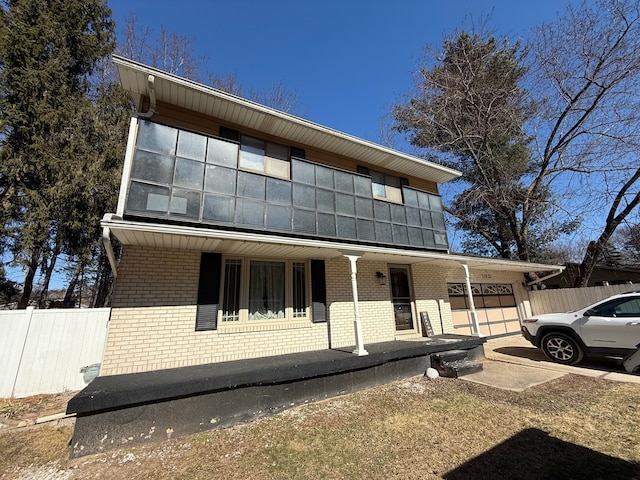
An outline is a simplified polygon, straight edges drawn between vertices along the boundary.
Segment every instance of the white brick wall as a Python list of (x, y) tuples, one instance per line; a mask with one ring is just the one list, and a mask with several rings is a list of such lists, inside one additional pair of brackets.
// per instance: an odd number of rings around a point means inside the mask
[[(200, 252), (156, 249), (125, 246), (120, 264), (102, 372), (106, 375), (135, 372), (324, 349), (355, 345), (351, 279), (348, 259), (342, 257), (326, 260), (327, 300), (329, 323), (308, 323), (290, 328), (281, 327), (259, 331), (226, 332), (222, 330), (195, 332), (195, 322), (200, 256)], [(380, 285), (376, 275), (379, 270), (388, 276), (388, 263), (359, 260), (357, 266), (359, 309), (365, 344), (388, 341), (405, 337), (396, 333), (389, 285)], [(420, 323), (419, 312), (428, 312), (435, 334), (454, 332), (448, 299), (446, 283), (464, 281), (463, 269), (449, 269), (428, 264), (415, 264), (410, 267), (412, 275), (416, 328)], [(473, 272), (472, 281), (508, 282), (520, 289), (521, 275), (507, 272), (479, 272)], [(420, 336), (420, 329), (409, 335)]]

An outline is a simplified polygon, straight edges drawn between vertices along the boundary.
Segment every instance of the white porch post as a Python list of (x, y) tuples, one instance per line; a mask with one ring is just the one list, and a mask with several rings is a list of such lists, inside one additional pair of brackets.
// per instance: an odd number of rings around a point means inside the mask
[(352, 354), (360, 356), (368, 355), (368, 353), (364, 348), (361, 320), (359, 314), (358, 297), (356, 273), (357, 272), (356, 262), (361, 256), (345, 254), (345, 256), (349, 259), (353, 299), (354, 311), (354, 324), (356, 347)]
[(470, 312), (472, 320), (476, 334), (476, 336), (480, 337), (482, 336), (479, 325), (477, 313), (475, 309), (474, 301), (471, 286), (468, 265), (465, 263), (461, 263), (465, 273), (465, 280), (467, 293), (467, 297), (469, 302), (470, 308)]

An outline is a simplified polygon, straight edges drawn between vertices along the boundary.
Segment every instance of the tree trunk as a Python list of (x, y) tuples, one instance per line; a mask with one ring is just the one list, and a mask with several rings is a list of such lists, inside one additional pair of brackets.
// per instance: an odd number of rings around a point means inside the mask
[(98, 268), (96, 282), (96, 293), (93, 307), (100, 308), (110, 304), (110, 298), (112, 294), (113, 281), (113, 277), (108, 259), (103, 249), (102, 248), (98, 264)]
[(40, 248), (36, 248), (32, 253), (28, 264), (24, 282), (22, 294), (18, 302), (17, 309), (24, 309), (28, 306), (33, 289), (33, 281), (38, 267), (40, 255)]
[(82, 262), (79, 260), (75, 267), (74, 272), (65, 293), (64, 299), (63, 301), (65, 305), (71, 304), (73, 300), (73, 295), (75, 291), (82, 268)]
[(39, 295), (38, 302), (39, 308), (44, 308), (48, 295), (48, 290), (53, 271), (56, 265), (57, 257), (59, 253), (57, 248), (54, 252), (48, 265), (45, 270), (45, 277), (44, 277), (42, 289)]

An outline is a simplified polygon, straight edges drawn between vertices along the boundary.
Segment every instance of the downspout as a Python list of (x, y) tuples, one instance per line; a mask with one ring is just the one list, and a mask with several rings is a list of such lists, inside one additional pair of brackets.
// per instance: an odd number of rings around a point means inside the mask
[(117, 277), (117, 264), (113, 248), (111, 241), (110, 228), (108, 227), (103, 227), (102, 238), (105, 249), (110, 265), (114, 279), (118, 278)]
[(154, 75), (149, 74), (147, 81), (147, 91), (149, 95), (150, 101), (150, 105), (149, 109), (145, 112), (141, 112), (136, 115), (139, 118), (149, 118), (153, 116), (155, 112), (156, 106), (155, 80)]
[(461, 263), (465, 273), (465, 279), (467, 294), (468, 301), (470, 306), (470, 313), (476, 334), (476, 336), (481, 337), (481, 336), (477, 313), (475, 309), (474, 301), (471, 287), (468, 264), (464, 263)]

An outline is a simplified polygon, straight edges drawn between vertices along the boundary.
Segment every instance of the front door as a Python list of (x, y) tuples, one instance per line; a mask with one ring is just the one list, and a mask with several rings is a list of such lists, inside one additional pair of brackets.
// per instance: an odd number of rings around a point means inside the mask
[(396, 330), (410, 330), (414, 328), (414, 323), (411, 305), (411, 293), (409, 268), (406, 266), (391, 266), (389, 270), (391, 292), (394, 311)]

